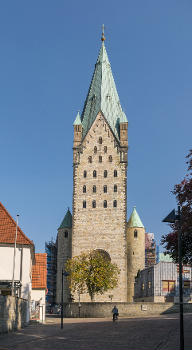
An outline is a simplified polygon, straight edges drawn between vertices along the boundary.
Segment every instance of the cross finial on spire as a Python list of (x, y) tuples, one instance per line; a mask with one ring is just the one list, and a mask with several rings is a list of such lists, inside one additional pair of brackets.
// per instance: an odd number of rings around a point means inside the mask
[(104, 30), (104, 23), (102, 26), (102, 34), (101, 41), (104, 42), (105, 41)]

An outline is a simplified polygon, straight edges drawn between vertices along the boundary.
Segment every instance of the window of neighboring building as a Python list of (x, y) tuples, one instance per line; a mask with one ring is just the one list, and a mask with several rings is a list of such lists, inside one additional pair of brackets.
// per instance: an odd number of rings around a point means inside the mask
[(88, 177), (87, 176), (87, 171), (85, 170), (83, 174), (84, 178)]
[(104, 200), (103, 205), (104, 208), (107, 208), (107, 202), (108, 201)]
[(97, 177), (97, 173), (95, 169), (93, 172), (93, 177), (96, 178)]
[(104, 185), (103, 188), (104, 193), (107, 193), (107, 185)]
[(102, 156), (99, 156), (99, 161), (101, 164), (102, 160)]
[(83, 201), (83, 208), (86, 208), (86, 201)]
[(134, 238), (137, 238), (138, 237), (138, 233), (137, 230), (134, 230)]
[(92, 156), (89, 156), (88, 158), (88, 162), (91, 163), (92, 163)]
[(65, 234), (65, 238), (68, 238), (68, 231), (65, 231), (64, 236)]
[(107, 153), (107, 146), (104, 146), (104, 153)]
[(102, 144), (102, 137), (99, 137), (99, 144)]
[(96, 193), (96, 186), (94, 184), (93, 189), (93, 193)]
[(97, 152), (97, 147), (95, 145), (94, 150), (95, 155)]
[(112, 155), (110, 155), (109, 158), (109, 162), (112, 162)]
[(83, 188), (83, 193), (86, 193), (86, 185), (84, 185)]
[(117, 192), (117, 185), (114, 185), (114, 192)]
[(94, 201), (96, 200), (92, 201), (92, 208), (96, 208), (96, 201)]
[(117, 201), (115, 199), (113, 202), (113, 207), (117, 207)]
[(175, 281), (171, 280), (163, 280), (162, 282), (162, 286), (163, 292), (170, 292), (174, 291), (175, 287)]
[(114, 170), (114, 177), (117, 177), (117, 170)]
[(104, 178), (108, 177), (107, 176), (107, 170), (104, 170)]

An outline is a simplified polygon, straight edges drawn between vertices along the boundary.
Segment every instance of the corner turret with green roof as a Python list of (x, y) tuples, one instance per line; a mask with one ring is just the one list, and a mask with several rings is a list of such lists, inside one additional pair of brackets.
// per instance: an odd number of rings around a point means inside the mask
[(59, 229), (66, 228), (72, 228), (72, 216), (70, 211), (68, 207), (68, 209), (67, 212), (59, 228)]
[(78, 113), (74, 122), (73, 125), (82, 125), (81, 120), (80, 114), (78, 110)]
[(134, 207), (131, 215), (127, 224), (127, 227), (133, 227), (144, 228), (144, 227), (143, 223), (142, 223), (140, 218), (136, 210), (136, 207)]

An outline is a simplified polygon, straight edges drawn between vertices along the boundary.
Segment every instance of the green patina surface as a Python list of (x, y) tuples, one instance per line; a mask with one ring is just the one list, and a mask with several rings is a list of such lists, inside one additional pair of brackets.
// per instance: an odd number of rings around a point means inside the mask
[(81, 125), (81, 123), (82, 125), (81, 120), (80, 114), (79, 111), (73, 124), (74, 125)]
[(142, 223), (140, 218), (137, 212), (135, 207), (134, 207), (131, 215), (129, 220), (127, 224), (128, 227), (140, 227), (144, 228), (143, 223)]
[[(98, 113), (102, 112), (114, 133), (117, 139), (119, 140), (119, 122), (127, 122), (126, 116), (122, 109), (117, 91), (108, 57), (104, 43), (102, 44), (96, 64), (91, 83), (89, 88), (87, 97), (85, 102), (83, 111), (81, 117), (81, 121), (83, 128), (83, 137), (85, 136), (92, 125)], [(79, 117), (77, 116), (75, 123), (79, 123)]]
[(68, 210), (59, 228), (59, 229), (64, 228), (71, 228), (72, 226), (72, 216), (70, 211), (68, 208)]

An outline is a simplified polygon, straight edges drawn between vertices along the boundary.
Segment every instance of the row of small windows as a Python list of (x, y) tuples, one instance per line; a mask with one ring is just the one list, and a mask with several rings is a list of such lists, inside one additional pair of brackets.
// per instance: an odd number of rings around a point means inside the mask
[[(92, 163), (92, 156), (89, 156), (88, 158), (88, 162), (91, 163)], [(108, 158), (109, 162), (112, 162), (112, 157), (111, 154)], [(99, 161), (101, 164), (102, 160), (102, 156), (99, 156)]]
[[(106, 193), (107, 193), (107, 185), (104, 185), (103, 188), (103, 192)], [(87, 187), (86, 189), (86, 185), (84, 185), (83, 188), (83, 193), (86, 193)], [(96, 193), (96, 187), (94, 184), (93, 189), (93, 193)], [(114, 185), (114, 192), (117, 192), (117, 185)]]
[[(94, 150), (94, 154), (98, 153), (97, 152), (97, 147), (95, 145)], [(107, 153), (107, 146), (104, 146), (104, 153)], [(102, 143), (102, 142), (101, 141), (101, 143)]]
[[(96, 208), (96, 202), (94, 199), (92, 202), (92, 208)], [(103, 207), (106, 208), (107, 208), (107, 200), (104, 200), (103, 203)], [(116, 208), (117, 206), (117, 202), (115, 199), (113, 202), (113, 207)], [(86, 201), (83, 201), (83, 208), (86, 208), (87, 206), (87, 205)]]
[[(96, 178), (97, 176), (97, 172), (95, 169), (93, 172), (93, 177)], [(104, 178), (106, 178), (108, 174), (107, 170), (104, 170)], [(83, 174), (84, 178), (88, 177), (87, 176), (87, 171), (85, 170)], [(117, 177), (117, 170), (114, 170), (114, 177)]]

